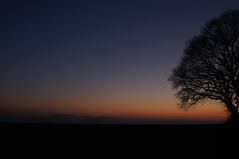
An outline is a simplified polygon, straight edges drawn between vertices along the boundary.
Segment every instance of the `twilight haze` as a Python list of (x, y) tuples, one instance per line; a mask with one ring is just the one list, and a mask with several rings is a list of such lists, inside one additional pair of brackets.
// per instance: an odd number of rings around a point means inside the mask
[(209, 20), (229, 9), (239, 9), (239, 0), (225, 0), (177, 1), (167, 0), (163, 1), (139, 0), (135, 1), (125, 0), (83, 0), (79, 1), (63, 0), (52, 1), (48, 0), (20, 1), (9, 0), (0, 4), (1, 24), (0, 69), (1, 73), (0, 84), (0, 101), (1, 113), (33, 114), (44, 115), (67, 114), (83, 116), (100, 116), (157, 119), (167, 120), (210, 121), (223, 121), (226, 117), (226, 112), (221, 104), (213, 102), (208, 102), (185, 112), (177, 107), (178, 102), (174, 95), (175, 94), (167, 80), (172, 70), (179, 62), (183, 54), (185, 42), (200, 32), (201, 27)]

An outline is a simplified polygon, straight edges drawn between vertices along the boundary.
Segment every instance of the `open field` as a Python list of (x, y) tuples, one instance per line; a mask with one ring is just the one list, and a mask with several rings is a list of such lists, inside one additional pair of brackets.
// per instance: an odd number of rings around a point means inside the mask
[(93, 150), (91, 151), (102, 149), (106, 151), (110, 149), (121, 153), (128, 152), (135, 152), (140, 153), (140, 151), (150, 150), (157, 154), (173, 156), (176, 152), (179, 157), (189, 156), (192, 154), (199, 156), (209, 155), (213, 157), (220, 156), (221, 154), (232, 155), (237, 152), (233, 144), (237, 143), (239, 128), (225, 125), (88, 125), (66, 124), (6, 124), (2, 123), (0, 126), (2, 137), (7, 143), (11, 143), (11, 146), (21, 145), (22, 143), (26, 143), (29, 145), (39, 145), (43, 144), (47, 146), (54, 147), (58, 146), (67, 148), (72, 147), (87, 150)]

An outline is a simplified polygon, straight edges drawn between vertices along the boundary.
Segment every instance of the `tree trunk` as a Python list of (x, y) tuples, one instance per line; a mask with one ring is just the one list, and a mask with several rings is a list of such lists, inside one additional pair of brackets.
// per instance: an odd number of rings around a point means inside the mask
[(230, 120), (235, 123), (238, 123), (239, 125), (239, 114), (238, 113), (236, 114), (231, 113)]
[(231, 103), (232, 102), (229, 102), (225, 103), (227, 108), (231, 114), (230, 117), (229, 122), (232, 123), (239, 124), (239, 115), (238, 108)]

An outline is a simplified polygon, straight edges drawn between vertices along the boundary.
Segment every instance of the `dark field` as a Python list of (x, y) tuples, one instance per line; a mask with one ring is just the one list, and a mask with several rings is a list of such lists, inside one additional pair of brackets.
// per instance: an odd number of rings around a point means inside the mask
[(42, 152), (46, 149), (51, 150), (51, 148), (57, 148), (59, 147), (65, 151), (66, 149), (77, 150), (76, 152), (82, 153), (86, 151), (92, 151), (88, 155), (94, 155), (94, 152), (98, 151), (104, 154), (111, 152), (115, 155), (117, 154), (121, 155), (129, 152), (129, 153), (137, 155), (144, 153), (149, 152), (148, 156), (154, 154), (160, 156), (174, 157), (175, 155), (179, 157), (190, 157), (194, 158), (199, 156), (216, 158), (226, 154), (227, 157), (237, 155), (238, 150), (236, 145), (238, 141), (239, 128), (235, 126), (223, 125), (93, 125), (61, 124), (0, 124), (1, 134), (1, 141), (4, 141), (5, 148), (10, 148), (14, 147), (19, 148), (26, 144), (29, 149), (40, 145)]

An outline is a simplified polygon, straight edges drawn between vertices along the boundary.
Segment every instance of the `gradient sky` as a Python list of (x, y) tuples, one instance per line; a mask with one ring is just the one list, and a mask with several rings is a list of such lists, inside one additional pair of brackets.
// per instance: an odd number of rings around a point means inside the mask
[(206, 103), (186, 112), (179, 110), (174, 93), (167, 80), (172, 70), (179, 62), (182, 56), (186, 41), (200, 32), (201, 27), (212, 18), (219, 15), (228, 9), (239, 9), (239, 0), (203, 0), (197, 1), (147, 0), (143, 1), (117, 0), (82, 0), (78, 1), (66, 0), (53, 1), (49, 0), (19, 1), (9, 0), (0, 4), (0, 17), (1, 21), (0, 30), (0, 55), (0, 69), (1, 73), (0, 84), (0, 104), (1, 110), (20, 113), (57, 114), (66, 114), (100, 116), (134, 117), (139, 118), (153, 118), (194, 120), (225, 120), (226, 113), (222, 105), (212, 102)]

